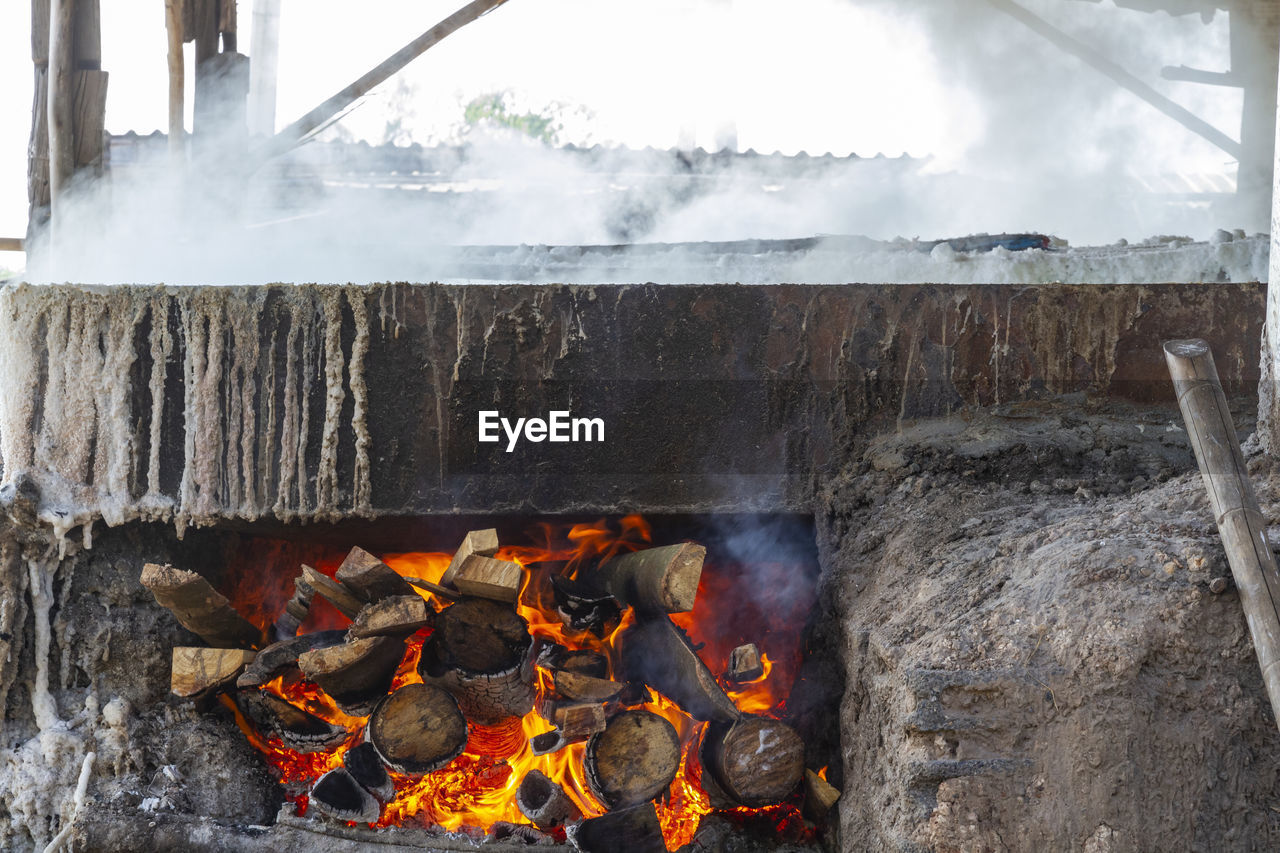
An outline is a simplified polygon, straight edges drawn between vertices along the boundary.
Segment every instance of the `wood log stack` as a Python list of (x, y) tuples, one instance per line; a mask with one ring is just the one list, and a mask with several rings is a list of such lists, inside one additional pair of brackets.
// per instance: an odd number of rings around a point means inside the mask
[[(725, 687), (762, 677), (761, 655), (751, 643), (736, 648), (718, 679), (670, 615), (693, 610), (706, 550), (693, 542), (649, 549), (579, 569), (575, 576), (551, 575), (537, 612), (523, 601), (536, 598), (525, 567), (500, 557), (496, 530), (469, 532), (440, 580), (406, 579), (373, 554), (355, 547), (332, 577), (303, 565), (292, 596), (269, 634), (249, 623), (200, 576), (165, 566), (147, 565), (141, 579), (182, 624), (213, 647), (175, 647), (171, 691), (182, 699), (203, 701), (225, 690), (247, 729), (294, 752), (343, 751), (343, 764), (314, 779), (307, 793), (318, 814), (340, 822), (375, 823), (400, 784), (411, 784), (452, 765), (480, 733), (524, 717), (517, 730), (529, 731), (535, 713), (552, 727), (503, 760), (520, 771), (514, 803), (536, 830), (566, 837), (585, 853), (617, 849), (666, 850), (656, 801), (664, 800), (688, 761), (716, 808), (758, 808), (800, 799), (803, 779), (807, 814), (820, 821), (840, 793), (805, 766), (804, 742), (783, 720), (740, 712)], [(348, 629), (299, 633), (316, 595), (352, 621)], [(578, 788), (559, 784), (537, 761), (581, 762)], [(576, 742), (584, 747), (542, 760)]]

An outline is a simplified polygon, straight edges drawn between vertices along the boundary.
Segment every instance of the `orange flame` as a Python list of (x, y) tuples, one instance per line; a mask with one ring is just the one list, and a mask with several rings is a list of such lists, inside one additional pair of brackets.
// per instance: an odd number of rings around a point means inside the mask
[[(562, 787), (585, 817), (599, 816), (607, 810), (591, 793), (583, 767), (584, 743), (572, 744), (548, 755), (534, 756), (529, 740), (553, 728), (537, 711), (552, 689), (551, 673), (536, 666), (537, 701), (533, 712), (494, 727), (471, 726), (465, 751), (444, 768), (416, 779), (391, 774), (397, 792), (375, 827), (416, 823), (456, 831), (464, 826), (486, 828), (498, 822), (529, 823), (515, 804), (516, 790), (526, 774), (536, 768)], [(695, 612), (672, 617), (701, 648), (700, 655), (713, 671), (723, 671), (732, 647), (751, 640), (761, 647), (764, 674), (752, 683), (723, 685), (737, 707), (747, 713), (779, 716), (800, 660), (799, 629), (805, 613), (751, 610), (739, 585), (709, 560), (704, 571)], [(568, 528), (543, 522), (530, 533), (536, 544), (501, 547), (496, 557), (519, 563), (527, 569), (516, 607), (535, 639), (604, 654), (614, 672), (618, 635), (635, 621), (631, 610), (625, 610), (620, 624), (603, 640), (588, 632), (570, 632), (558, 617), (550, 591), (551, 574), (574, 576), (618, 554), (648, 546), (651, 528), (639, 515), (623, 517), (616, 529), (603, 520)], [(301, 814), (308, 802), (300, 787), (341, 764), (343, 753), (360, 740), (367, 719), (344, 715), (319, 688), (295, 675), (272, 680), (264, 689), (351, 733), (348, 741), (329, 752), (306, 754), (292, 751), (277, 740), (263, 739), (225, 696), (241, 728), (291, 791)], [(691, 842), (702, 818), (714, 810), (702, 786), (698, 747), (705, 724), (693, 720), (666, 697), (655, 693), (644, 709), (664, 717), (674, 725), (682, 743), (681, 763), (668, 792), (656, 805), (668, 850)], [(383, 560), (402, 575), (438, 583), (452, 556), (441, 551), (382, 554)], [(723, 813), (732, 818), (765, 818), (779, 828), (802, 825), (796, 806), (792, 803), (761, 809), (733, 809)], [(392, 688), (422, 681), (416, 668), (427, 630), (409, 639), (407, 653), (396, 673)], [(304, 631), (348, 622), (325, 604), (313, 608)], [(343, 559), (340, 552), (317, 553), (315, 548), (301, 552), (319, 571), (332, 575)], [(255, 559), (253, 571), (243, 571), (236, 598), (253, 596), (252, 579), (270, 576)], [(420, 588), (418, 592), (438, 611), (452, 603)], [(300, 550), (275, 548), (270, 557), (299, 556)], [(283, 602), (288, 596), (279, 591), (266, 597)]]

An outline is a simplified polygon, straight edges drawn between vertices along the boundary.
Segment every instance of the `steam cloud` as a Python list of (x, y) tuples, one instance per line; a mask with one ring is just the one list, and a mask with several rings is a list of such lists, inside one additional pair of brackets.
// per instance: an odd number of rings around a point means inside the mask
[[(772, 174), (745, 160), (690, 179), (661, 178), (663, 153), (627, 158), (606, 153), (594, 159), (516, 140), (476, 138), (447, 181), (425, 177), (417, 189), (382, 189), (377, 177), (358, 188), (313, 145), (250, 178), (247, 193), (218, 179), (177, 173), (162, 156), (78, 187), (62, 219), (56, 251), (33, 253), (27, 276), (31, 281), (154, 282), (177, 284), (249, 284), (279, 281), (492, 280), (623, 282), (921, 281), (1160, 280), (1176, 277), (1265, 278), (1264, 241), (1202, 249), (1181, 266), (1161, 255), (1159, 270), (1148, 269), (1151, 253), (1088, 255), (1029, 253), (972, 259), (912, 251), (909, 245), (839, 243), (807, 252), (722, 252), (684, 245), (633, 252), (573, 252), (534, 248), (639, 242), (675, 243), (808, 237), (823, 234), (860, 235), (876, 240), (955, 237), (981, 232), (1036, 231), (1094, 245), (1169, 233), (1208, 238), (1217, 227), (1264, 229), (1229, 206), (1146, 191), (1139, 176), (1206, 163), (1228, 172), (1225, 156), (1073, 58), (1064, 55), (981, 0), (907, 4), (857, 0), (929, 33), (933, 63), (950, 78), (958, 97), (971, 102), (969, 139), (947, 163), (940, 160), (839, 162), (804, 173)], [(1225, 22), (1131, 12), (1093, 4), (1026, 0), (1028, 5), (1147, 78), (1165, 63), (1220, 67), (1227, 55)], [(1170, 93), (1229, 132), (1239, 109), (1219, 90), (1165, 84)], [(509, 246), (486, 253), (457, 246)], [(848, 80), (844, 86), (876, 86), (875, 80)]]

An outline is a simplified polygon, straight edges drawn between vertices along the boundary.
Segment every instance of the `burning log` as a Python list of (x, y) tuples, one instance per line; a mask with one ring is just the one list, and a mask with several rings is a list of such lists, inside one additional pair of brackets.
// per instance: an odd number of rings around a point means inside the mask
[(542, 648), (538, 656), (539, 665), (552, 670), (560, 670), (603, 679), (608, 677), (609, 669), (608, 658), (599, 652), (584, 650), (570, 649), (558, 644), (551, 644)]
[(237, 613), (225, 597), (219, 593), (200, 575), (165, 565), (146, 563), (140, 580), (153, 594), (157, 602), (172, 612), (183, 627), (199, 636), (212, 646), (221, 648), (236, 647), (260, 647), (263, 643), (263, 633)]
[(275, 640), (280, 641), (295, 637), (303, 622), (307, 619), (315, 592), (314, 588), (306, 581), (304, 576), (300, 575), (294, 579), (294, 594), (286, 604), (284, 611), (273, 625), (273, 636)]
[(322, 775), (311, 789), (309, 797), (311, 806), (319, 813), (337, 820), (370, 824), (378, 820), (381, 810), (378, 800), (360, 785), (345, 768), (337, 768)]
[(366, 742), (349, 749), (343, 756), (344, 767), (355, 781), (382, 803), (390, 802), (395, 796), (394, 786), (381, 760), (372, 744)]
[(556, 708), (553, 714), (555, 723), (563, 741), (567, 743), (579, 742), (605, 730), (607, 721), (603, 705), (570, 705)]
[(502, 602), (513, 603), (517, 600), (524, 575), (524, 569), (518, 563), (498, 560), (485, 556), (473, 554), (465, 560), (453, 579), (454, 586), (465, 595), (490, 599)]
[(532, 737), (529, 741), (532, 755), (539, 756), (557, 751), (570, 743), (559, 729), (552, 730)]
[(615, 558), (600, 567), (594, 581), (621, 602), (636, 609), (638, 613), (648, 616), (657, 614), (687, 612), (693, 610), (706, 552), (706, 548), (693, 542), (638, 551)]
[(824, 820), (832, 807), (839, 799), (841, 792), (812, 770), (806, 769), (804, 774), (805, 788), (804, 812), (809, 819), (815, 822), (820, 822)]
[(469, 720), (482, 725), (492, 725), (511, 716), (522, 716), (532, 709), (535, 691), (532, 682), (531, 639), (526, 621), (510, 607), (487, 599), (465, 598), (440, 612), (437, 618), (435, 631), (423, 647), (418, 669), (425, 682), (437, 684), (452, 693)]
[(681, 750), (677, 734), (671, 723), (662, 717), (647, 711), (632, 710), (620, 713), (612, 718), (603, 732), (592, 737), (584, 753), (584, 770), (591, 792), (610, 809), (646, 802), (653, 799), (666, 790), (674, 778), (678, 768)]
[(499, 547), (496, 529), (484, 529), (467, 533), (440, 580), (440, 584), (446, 587), (454, 586), (454, 580), (467, 558), (473, 555), (491, 557), (498, 551)]
[(393, 596), (367, 605), (359, 612), (349, 628), (350, 637), (358, 638), (377, 636), (388, 636), (404, 639), (424, 627), (431, 625), (435, 614), (424, 599), (415, 593), (407, 596)]
[(760, 652), (754, 644), (747, 644), (734, 648), (731, 652), (725, 678), (736, 683), (749, 682), (760, 678), (764, 673), (764, 668)]
[(655, 806), (651, 801), (630, 808), (613, 811), (568, 827), (566, 834), (576, 849), (584, 853), (616, 853), (622, 849), (630, 853), (667, 853)]
[(625, 686), (618, 682), (597, 678), (568, 671), (556, 671), (553, 675), (555, 691), (562, 697), (579, 702), (603, 704), (615, 700)]
[(356, 640), (340, 645), (308, 651), (299, 657), (299, 665), (304, 675), (325, 691), (344, 712), (356, 716), (366, 716), (390, 688), (396, 671), (405, 654), (405, 645), (402, 639), (380, 636)]
[(565, 626), (575, 632), (588, 631), (602, 639), (612, 633), (621, 621), (621, 605), (612, 594), (590, 594), (582, 585), (560, 575), (552, 575), (551, 580), (558, 615)]
[(560, 786), (540, 771), (532, 769), (521, 782), (516, 792), (516, 803), (522, 814), (531, 821), (538, 829), (549, 830), (580, 818), (580, 812), (574, 803)]
[(409, 576), (404, 576), (404, 578), (410, 585), (429, 592), (438, 597), (446, 601), (457, 601), (462, 597), (460, 593), (454, 589), (448, 588), (421, 578)]
[(297, 666), (299, 656), (311, 650), (339, 645), (345, 641), (346, 632), (338, 630), (311, 633), (274, 643), (261, 650), (236, 681), (237, 686), (243, 688), (265, 684), (286, 671)]
[(344, 586), (365, 602), (375, 602), (387, 597), (414, 595), (414, 590), (398, 573), (378, 558), (356, 546), (350, 551), (337, 571), (335, 577)]
[(746, 716), (731, 724), (713, 723), (704, 736), (701, 754), (704, 768), (712, 775), (719, 789), (736, 804), (755, 808), (782, 802), (796, 787), (804, 772), (804, 746), (801, 738), (791, 727), (777, 720), (755, 716)]
[(649, 621), (636, 624), (627, 629), (622, 636), (622, 654), (628, 680), (640, 680), (674, 701), (695, 719), (728, 722), (736, 719), (741, 714), (695, 651), (685, 634), (664, 615)]
[(310, 566), (302, 565), (302, 570), (305, 581), (313, 587), (314, 591), (330, 602), (337, 610), (349, 619), (354, 619), (364, 603), (342, 584), (324, 575)]
[(231, 683), (255, 657), (255, 652), (236, 649), (215, 649), (199, 647), (175, 647), (172, 651), (171, 680), (171, 693), (182, 698), (196, 698), (207, 695), (218, 689)]
[(381, 761), (397, 773), (417, 777), (441, 768), (462, 753), (468, 738), (467, 721), (453, 696), (441, 688), (426, 684), (410, 684), (402, 687), (382, 702), (374, 712), (368, 725), (368, 738)]
[(271, 694), (258, 690), (244, 690), (235, 697), (236, 705), (255, 729), (267, 738), (278, 738), (289, 748), (298, 752), (311, 753), (327, 751), (346, 740), (350, 735), (345, 729), (327, 722)]

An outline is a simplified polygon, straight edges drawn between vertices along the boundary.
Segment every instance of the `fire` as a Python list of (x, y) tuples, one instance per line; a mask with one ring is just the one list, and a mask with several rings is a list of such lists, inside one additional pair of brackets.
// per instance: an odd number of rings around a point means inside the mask
[[(515, 804), (517, 786), (531, 770), (539, 770), (563, 788), (585, 818), (601, 815), (607, 810), (591, 793), (582, 767), (586, 743), (575, 743), (547, 755), (533, 755), (530, 739), (554, 728), (536, 711), (491, 728), (471, 724), (464, 752), (442, 769), (417, 779), (391, 774), (397, 793), (375, 826), (415, 824), (436, 825), (453, 832), (465, 827), (487, 828), (498, 822), (528, 823)], [(722, 683), (734, 704), (745, 713), (782, 716), (800, 658), (798, 629), (804, 613), (752, 611), (741, 590), (708, 558), (694, 612), (672, 616), (695, 644), (705, 644), (699, 653), (713, 671), (723, 671), (732, 647), (752, 640), (761, 647), (764, 674), (746, 684)], [(551, 573), (573, 577), (618, 554), (649, 546), (651, 527), (639, 515), (622, 518), (617, 529), (602, 521), (568, 527), (539, 523), (530, 534), (536, 544), (503, 546), (496, 557), (520, 563), (527, 571), (516, 607), (536, 641), (604, 653), (613, 669), (617, 664), (614, 640), (635, 620), (630, 608), (624, 611), (621, 623), (602, 639), (587, 632), (571, 633), (560, 620), (550, 596)], [(296, 676), (275, 679), (263, 689), (347, 731), (350, 739), (330, 752), (303, 754), (260, 736), (225, 696), (242, 730), (275, 770), (303, 813), (307, 806), (304, 785), (342, 764), (342, 754), (360, 741), (367, 719), (345, 715), (322, 690)], [(677, 775), (656, 807), (667, 846), (671, 851), (691, 842), (702, 818), (716, 810), (702, 785), (698, 750), (705, 724), (693, 720), (668, 698), (651, 691), (652, 699), (641, 707), (670, 721), (681, 739), (682, 753)], [(452, 555), (440, 552), (383, 553), (382, 559), (403, 576), (438, 583)], [(731, 809), (721, 813), (731, 818), (762, 817), (778, 827), (801, 825), (795, 803), (761, 809)], [(393, 682), (393, 689), (421, 681), (416, 668), (428, 630), (413, 636)], [(346, 619), (326, 605), (315, 607), (303, 630), (345, 626)], [(331, 576), (341, 562), (342, 553), (308, 554), (310, 565)], [(539, 666), (534, 670), (539, 701), (552, 687), (551, 672)], [(417, 590), (437, 611), (451, 603), (424, 589)], [(268, 597), (282, 601), (288, 596), (279, 593)]]

